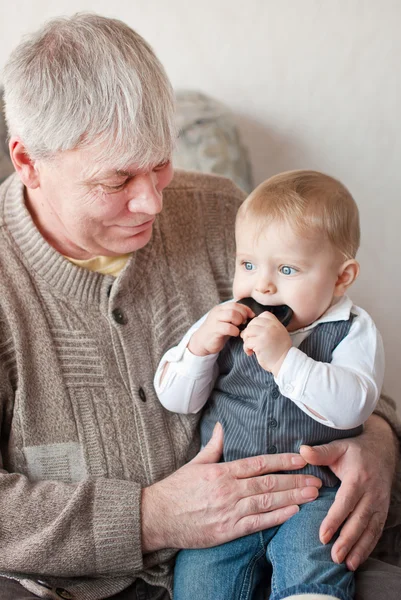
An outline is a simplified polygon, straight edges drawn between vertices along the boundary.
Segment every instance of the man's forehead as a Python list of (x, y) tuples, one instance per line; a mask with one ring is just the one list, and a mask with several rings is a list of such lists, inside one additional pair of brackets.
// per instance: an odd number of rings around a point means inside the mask
[(101, 164), (87, 165), (83, 170), (83, 174), (84, 178), (89, 180), (102, 178), (102, 179), (114, 177), (123, 177), (130, 178), (136, 175), (149, 172), (159, 165), (167, 161), (162, 161), (159, 163), (153, 163), (146, 166), (140, 166), (135, 163), (122, 167)]
[(106, 168), (100, 171), (99, 175), (100, 174), (105, 177), (118, 176), (131, 177), (141, 171), (141, 169), (134, 167), (130, 167), (132, 168)]
[(100, 164), (94, 164), (90, 165), (86, 165), (83, 170), (83, 175), (86, 179), (90, 179), (102, 177), (103, 178), (107, 178), (115, 176), (120, 177), (131, 177), (143, 170), (138, 168), (135, 164), (122, 168), (108, 165)]

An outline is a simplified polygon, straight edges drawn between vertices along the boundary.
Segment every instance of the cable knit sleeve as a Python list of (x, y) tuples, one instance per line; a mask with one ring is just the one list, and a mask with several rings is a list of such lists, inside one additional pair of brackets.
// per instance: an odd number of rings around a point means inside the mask
[[(112, 479), (85, 479), (77, 483), (67, 483), (55, 480), (31, 481), (24, 475), (17, 472), (8, 473), (5, 468), (4, 457), (0, 455), (0, 572), (39, 573), (43, 576), (57, 576), (70, 577), (105, 575), (132, 574), (143, 569), (141, 546), (140, 505), (141, 501), (141, 486), (134, 482)], [(12, 336), (5, 317), (0, 313), (0, 408), (2, 437), (6, 439), (12, 421), (18, 418), (18, 382), (17, 365)]]
[(390, 526), (401, 525), (401, 421), (396, 411), (395, 401), (385, 394), (382, 394), (374, 412), (385, 420), (386, 420), (393, 430), (399, 441), (399, 456), (393, 485), (390, 509), (387, 524)]

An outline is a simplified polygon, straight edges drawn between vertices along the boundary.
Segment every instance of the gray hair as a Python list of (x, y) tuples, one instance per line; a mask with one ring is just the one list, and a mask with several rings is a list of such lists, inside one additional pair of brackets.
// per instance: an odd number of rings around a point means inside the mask
[(37, 32), (21, 42), (11, 55), (4, 70), (5, 112), (9, 135), (18, 135), (25, 145), (29, 155), (36, 160), (49, 160), (61, 151), (93, 146), (97, 148), (97, 161), (111, 163), (118, 169), (136, 162), (140, 167), (161, 163), (171, 155), (176, 139), (176, 132), (173, 91), (163, 67), (146, 41), (123, 22), (89, 13), (80, 13), (68, 18), (58, 18), (50, 21)]

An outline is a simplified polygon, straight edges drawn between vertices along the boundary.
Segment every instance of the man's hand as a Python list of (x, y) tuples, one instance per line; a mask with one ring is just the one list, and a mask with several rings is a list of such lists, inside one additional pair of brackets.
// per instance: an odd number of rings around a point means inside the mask
[(289, 350), (292, 346), (291, 339), (286, 329), (272, 313), (266, 311), (251, 321), (244, 331), (240, 334), (244, 342), (244, 350), (248, 355), (255, 354), (261, 367), (277, 376), (281, 366)]
[(164, 548), (198, 548), (214, 546), (282, 523), (299, 510), (298, 505), (317, 498), (321, 480), (309, 475), (268, 474), (280, 471), (305, 467), (305, 462), (298, 454), (282, 454), (261, 456), (224, 463), (218, 463), (223, 447), (223, 433), (221, 425), (217, 423), (211, 441), (193, 460), (162, 481), (142, 490), (142, 544), (144, 553)]
[(313, 447), (302, 446), (300, 452), (308, 463), (316, 465), (327, 465), (342, 481), (334, 502), (320, 528), (320, 540), (324, 543), (329, 542), (335, 532), (344, 523), (339, 537), (334, 544), (332, 550), (332, 558), (337, 564), (345, 561), (349, 570), (355, 570), (366, 560), (378, 541), (383, 530), (389, 507), (391, 486), (395, 470), (397, 451), (397, 443), (390, 427), (380, 416), (372, 415), (366, 423), (364, 432), (357, 437), (335, 441), (325, 445)]
[(240, 332), (238, 327), (249, 319), (255, 316), (252, 310), (248, 306), (233, 302), (216, 305), (209, 313), (206, 319), (193, 335), (192, 335), (188, 344), (188, 348), (192, 354), (199, 356), (205, 356), (220, 352), (223, 348), (228, 338), (238, 336)]

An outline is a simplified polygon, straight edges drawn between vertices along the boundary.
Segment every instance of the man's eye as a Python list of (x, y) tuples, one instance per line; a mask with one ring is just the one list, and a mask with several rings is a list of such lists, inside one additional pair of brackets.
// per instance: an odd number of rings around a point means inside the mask
[(246, 261), (243, 263), (245, 270), (249, 271), (254, 270), (255, 266), (254, 264), (248, 261)]
[(126, 182), (123, 183), (115, 186), (104, 185), (102, 186), (105, 191), (111, 193), (121, 191), (124, 187)]
[(284, 275), (293, 275), (297, 273), (297, 269), (294, 268), (286, 265), (284, 265), (280, 267), (279, 272), (283, 274)]
[(160, 171), (167, 167), (169, 165), (170, 161), (171, 160), (167, 160), (162, 163), (161, 163), (154, 168), (154, 171)]

